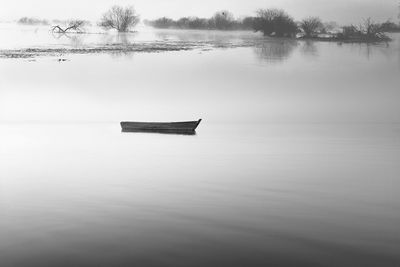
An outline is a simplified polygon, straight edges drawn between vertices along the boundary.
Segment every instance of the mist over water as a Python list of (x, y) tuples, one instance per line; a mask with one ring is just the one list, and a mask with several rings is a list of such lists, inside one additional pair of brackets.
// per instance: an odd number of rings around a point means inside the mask
[[(9, 25), (1, 25), (0, 31), (3, 35), (0, 50), (57, 47), (90, 47), (108, 44), (151, 44), (155, 42), (198, 42), (199, 47), (188, 50), (157, 53), (122, 53), (64, 54), (20, 59), (0, 58), (0, 266), (347, 266), (398, 266), (400, 262), (400, 203), (399, 190), (400, 126), (399, 122), (400, 36), (393, 34), (394, 42), (377, 45), (343, 44), (265, 38), (254, 33), (183, 31), (142, 29), (132, 34), (94, 34), (55, 38), (44, 28), (26, 27), (10, 30)], [(124, 120), (151, 121), (199, 120), (204, 119), (195, 136), (130, 133), (121, 133), (119, 122)]]

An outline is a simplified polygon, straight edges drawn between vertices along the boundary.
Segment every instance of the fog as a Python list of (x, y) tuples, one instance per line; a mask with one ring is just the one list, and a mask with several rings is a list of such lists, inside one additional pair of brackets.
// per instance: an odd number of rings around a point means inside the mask
[(317, 15), (328, 21), (337, 21), (341, 23), (357, 23), (363, 18), (372, 17), (378, 20), (385, 20), (389, 18), (396, 20), (398, 12), (398, 4), (396, 0), (340, 0), (336, 1), (314, 0), (254, 0), (250, 1), (240, 0), (224, 0), (220, 1), (206, 0), (201, 1), (195, 0), (172, 0), (168, 1), (162, 0), (137, 0), (133, 1), (127, 0), (98, 0), (95, 4), (91, 1), (70, 0), (65, 2), (46, 0), (31, 1), (29, 0), (4, 0), (1, 5), (0, 12), (0, 20), (10, 20), (17, 19), (23, 16), (33, 16), (51, 19), (57, 18), (62, 19), (76, 18), (77, 17), (92, 20), (97, 20), (106, 9), (115, 4), (128, 5), (134, 5), (143, 18), (151, 19), (164, 16), (168, 16), (174, 18), (185, 16), (198, 16), (209, 17), (216, 11), (223, 9), (227, 9), (233, 12), (237, 16), (252, 15), (259, 8), (266, 8), (273, 7), (284, 8), (297, 19), (313, 15)]

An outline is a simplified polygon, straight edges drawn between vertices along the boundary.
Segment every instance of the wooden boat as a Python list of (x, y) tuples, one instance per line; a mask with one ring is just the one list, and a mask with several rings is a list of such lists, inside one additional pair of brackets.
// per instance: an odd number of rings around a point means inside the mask
[(121, 122), (122, 132), (149, 132), (166, 133), (189, 134), (194, 134), (196, 129), (202, 120), (201, 119), (197, 121), (175, 122)]

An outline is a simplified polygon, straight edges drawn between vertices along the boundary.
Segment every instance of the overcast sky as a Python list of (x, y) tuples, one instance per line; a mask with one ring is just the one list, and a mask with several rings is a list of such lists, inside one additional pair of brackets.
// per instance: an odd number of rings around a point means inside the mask
[(289, 12), (295, 19), (300, 19), (307, 16), (317, 15), (326, 21), (336, 21), (340, 23), (355, 23), (366, 17), (371, 17), (377, 20), (385, 20), (389, 18), (398, 21), (397, 19), (399, 0), (89, 0), (66, 0), (62, 1), (56, 0), (1, 0), (0, 13), (0, 20), (12, 20), (24, 16), (32, 16), (49, 19), (60, 18), (58, 19), (82, 18), (94, 21), (98, 19), (104, 11), (114, 4), (127, 5), (134, 5), (137, 11), (143, 19), (152, 19), (157, 17), (166, 16), (174, 18), (185, 16), (191, 16), (210, 17), (216, 10), (226, 9), (231, 11), (238, 17), (247, 15), (251, 15), (259, 8), (265, 8), (274, 7), (283, 8)]

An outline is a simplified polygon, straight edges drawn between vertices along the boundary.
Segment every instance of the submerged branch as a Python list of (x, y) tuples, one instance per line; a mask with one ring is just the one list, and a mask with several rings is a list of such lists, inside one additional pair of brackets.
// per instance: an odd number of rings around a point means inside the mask
[(55, 33), (59, 33), (66, 34), (67, 32), (74, 31), (81, 33), (84, 32), (84, 28), (87, 23), (86, 21), (80, 20), (73, 20), (69, 22), (68, 26), (64, 29), (59, 25), (53, 26), (52, 28), (52, 32)]

